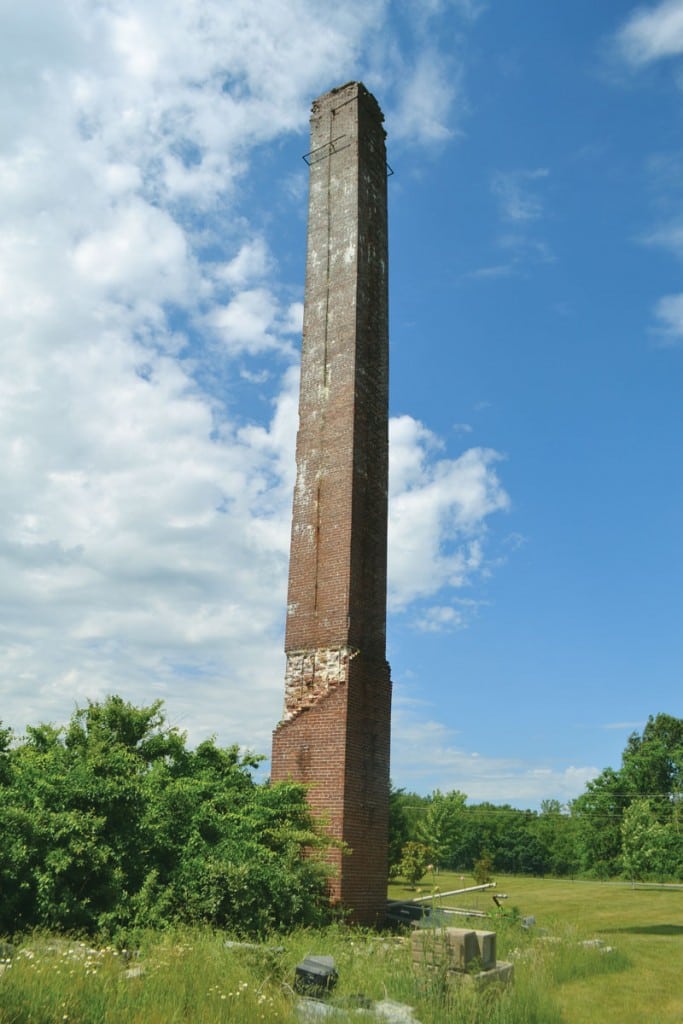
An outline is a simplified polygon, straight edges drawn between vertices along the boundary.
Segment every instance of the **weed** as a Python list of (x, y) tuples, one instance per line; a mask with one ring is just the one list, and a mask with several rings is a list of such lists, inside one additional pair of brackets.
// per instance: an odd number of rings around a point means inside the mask
[[(647, 1018), (660, 1024), (680, 1024), (683, 1012), (677, 977), (683, 939), (683, 894), (598, 883), (565, 882), (525, 878), (504, 881), (520, 907), (536, 916), (537, 926), (526, 929), (512, 917), (457, 919), (457, 924), (496, 930), (498, 959), (514, 963), (515, 983), (505, 990), (495, 986), (480, 990), (443, 970), (414, 972), (409, 936), (381, 934), (337, 924), (324, 929), (302, 929), (266, 938), (262, 944), (230, 943), (231, 936), (208, 929), (142, 932), (134, 950), (35, 933), (2, 949), (0, 977), (0, 1024), (247, 1024), (293, 1024), (297, 1019), (293, 983), (296, 965), (308, 955), (323, 954), (334, 956), (340, 981), (328, 1002), (338, 1009), (340, 1022), (358, 1020), (354, 1012), (386, 998), (412, 1007), (421, 1024), (589, 1024), (635, 1024)], [(439, 876), (443, 888), (454, 887), (448, 876)], [(475, 894), (480, 914), (485, 906), (480, 894)]]

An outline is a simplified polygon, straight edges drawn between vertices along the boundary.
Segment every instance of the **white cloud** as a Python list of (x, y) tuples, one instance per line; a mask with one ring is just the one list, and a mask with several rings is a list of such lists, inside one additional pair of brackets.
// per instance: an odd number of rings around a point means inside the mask
[(435, 143), (445, 141), (454, 133), (449, 124), (451, 108), (461, 92), (462, 68), (435, 51), (421, 53), (416, 63), (411, 67), (407, 67), (401, 71), (398, 86), (398, 102), (387, 118), (389, 130), (393, 139), (411, 138), (424, 143)]
[(254, 288), (237, 293), (226, 306), (216, 306), (206, 320), (207, 325), (215, 330), (232, 356), (245, 352), (253, 355), (260, 354), (269, 350), (279, 350), (286, 353), (292, 353), (289, 344), (278, 337), (277, 322), (280, 312), (276, 297), (266, 288)]
[(512, 262), (481, 267), (469, 272), (465, 275), (465, 279), (480, 280), (490, 280), (504, 278), (511, 276), (517, 271), (517, 263), (514, 259)]
[(644, 243), (660, 246), (671, 251), (674, 255), (683, 256), (683, 223), (677, 220), (660, 227), (644, 238)]
[[(387, 31), (376, 34), (373, 39), (366, 83), (389, 101), (384, 104), (389, 136), (393, 144), (400, 142), (418, 143), (427, 146), (443, 143), (461, 131), (461, 123), (468, 111), (464, 82), (467, 50), (463, 28), (468, 26), (485, 10), (485, 5), (474, 0), (430, 0), (417, 4), (388, 4)], [(400, 36), (390, 28), (400, 22), (413, 44), (407, 49), (399, 42)]]
[(509, 507), (509, 498), (501, 485), (494, 468), (502, 456), (489, 449), (471, 448), (455, 459), (433, 458), (441, 443), (422, 424), (408, 416), (401, 416), (390, 423), (390, 464), (389, 585), (390, 607), (401, 610), (414, 600), (433, 596), (443, 589), (464, 586), (484, 565), (484, 540), (487, 516)]
[[(656, 322), (650, 332), (664, 344), (679, 343), (683, 338), (683, 293), (663, 295), (655, 304), (653, 312)], [(647, 244), (660, 246), (679, 258), (683, 257), (683, 224), (678, 220), (673, 220), (669, 224), (661, 226), (642, 240)]]
[(235, 287), (241, 287), (263, 279), (273, 270), (274, 266), (266, 241), (261, 237), (255, 237), (247, 240), (243, 243), (238, 253), (232, 260), (216, 269), (215, 274), (217, 279)]
[(621, 722), (607, 723), (603, 725), (603, 728), (607, 730), (627, 730), (630, 732), (642, 729), (645, 723), (641, 720), (636, 722)]
[(423, 613), (417, 615), (415, 625), (421, 632), (436, 632), (449, 631), (461, 628), (466, 624), (462, 611), (449, 605), (445, 606), (436, 605), (426, 609)]
[(134, 301), (143, 293), (146, 299), (159, 303), (169, 301), (184, 303), (187, 299), (187, 288), (193, 277), (185, 234), (168, 212), (160, 210), (135, 198), (122, 206), (112, 205), (106, 224), (77, 242), (73, 251), (75, 267), (83, 282), (96, 284), (121, 301)]
[[(282, 614), (287, 547), (286, 518), (290, 495), (266, 485), (271, 474), (278, 472), (277, 409), (270, 444), (248, 444), (223, 424), (221, 440), (211, 440), (212, 409), (172, 360), (156, 359), (149, 381), (128, 373), (126, 348), (120, 346), (117, 359), (97, 348), (70, 378), (66, 367), (58, 381), (69, 398), (70, 410), (60, 423), (37, 399), (30, 410), (37, 429), (14, 445), (13, 493), (3, 499), (3, 633), (16, 653), (4, 682), (29, 722), (34, 701), (43, 717), (86, 692), (92, 698), (108, 688), (146, 698), (174, 691), (175, 704), (184, 704), (183, 688), (194, 703), (204, 683), (212, 704), (225, 685), (234, 691), (253, 673), (253, 714), (272, 705), (278, 658), (263, 642), (264, 635), (278, 635)], [(231, 701), (221, 713), (221, 724), (229, 737), (241, 736), (239, 708)]]
[(420, 4), (420, 13), (424, 19), (430, 19), (444, 12), (448, 7), (452, 7), (462, 16), (473, 20), (481, 14), (486, 8), (486, 3), (481, 0), (423, 0)]
[(622, 57), (634, 67), (645, 65), (664, 58), (673, 57), (683, 54), (683, 0), (665, 0), (653, 7), (641, 7), (632, 14), (617, 34), (617, 46)]
[(664, 339), (673, 342), (683, 341), (683, 293), (662, 296), (656, 304), (654, 312), (659, 323), (655, 330), (658, 335)]
[[(232, 0), (121, 0), (105, 4), (28, 1), (8, 10), (0, 43), (0, 79), (14, 100), (0, 111), (0, 556), (0, 678), (3, 719), (17, 728), (45, 719), (64, 721), (76, 703), (115, 691), (138, 703), (164, 696), (172, 720), (188, 728), (193, 741), (217, 730), (221, 741), (241, 740), (265, 751), (280, 707), (283, 669), (282, 643), (297, 400), (292, 334), (301, 330), (301, 303), (273, 257), (270, 216), (244, 212), (255, 149), (305, 130), (311, 98), (333, 83), (384, 72), (373, 47), (379, 32), (389, 35), (386, 0), (352, 0), (344, 5), (320, 5), (309, 0)], [(407, 418), (394, 460), (399, 530), (419, 525), (419, 542), (412, 558), (432, 557), (438, 589), (457, 585), (483, 563), (481, 518), (505, 503), (493, 471), (494, 455), (478, 449), (450, 461), (427, 429)], [(391, 85), (384, 105), (400, 110), (396, 123), (407, 144), (448, 135), (458, 100), (448, 61), (432, 44), (410, 72), (422, 117), (408, 116), (403, 95)], [(410, 558), (394, 563), (395, 592), (404, 607), (412, 595), (436, 593), (434, 580), (409, 581)], [(387, 82), (406, 64), (396, 38)], [(271, 194), (258, 200), (270, 210)]]
[(501, 220), (505, 225), (505, 229), (496, 240), (497, 247), (506, 253), (505, 261), (492, 263), (474, 269), (463, 275), (464, 279), (478, 281), (493, 281), (524, 273), (527, 265), (550, 263), (555, 261), (555, 256), (549, 246), (542, 238), (534, 237), (533, 232), (545, 211), (540, 185), (549, 177), (549, 170), (543, 166), (535, 169), (496, 172), (491, 178), (491, 191), (497, 203)]
[(537, 168), (533, 170), (523, 170), (511, 172), (497, 172), (494, 176), (492, 182), (492, 189), (500, 205), (501, 214), (505, 220), (518, 223), (531, 221), (539, 219), (543, 212), (543, 205), (541, 200), (534, 190), (533, 183), (540, 181), (548, 177), (549, 172), (547, 168)]
[(497, 758), (470, 751), (459, 742), (457, 736), (440, 722), (426, 718), (423, 711), (404, 698), (399, 688), (395, 698), (392, 725), (392, 777), (396, 786), (420, 792), (461, 790), (473, 802), (489, 801), (497, 803), (510, 803), (527, 807), (539, 806), (543, 799), (554, 798), (564, 803), (578, 796), (585, 788), (586, 783), (600, 773), (596, 767), (556, 763), (549, 759)]

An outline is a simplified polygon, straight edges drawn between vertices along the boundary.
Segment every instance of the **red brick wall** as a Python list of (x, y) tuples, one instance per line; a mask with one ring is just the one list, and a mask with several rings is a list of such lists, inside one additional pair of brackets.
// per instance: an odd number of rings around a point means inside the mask
[(374, 924), (381, 920), (386, 906), (390, 711), (391, 687), (388, 664), (374, 664), (354, 659), (349, 668), (349, 680), (290, 721), (282, 723), (274, 732), (271, 776), (274, 782), (291, 778), (309, 785), (309, 801), (316, 815), (323, 819), (330, 834), (347, 844), (350, 853), (334, 851), (330, 859), (336, 872), (330, 887), (332, 898), (351, 910), (354, 919), (366, 924)]
[(386, 900), (390, 701), (389, 669), (385, 659), (388, 450), (388, 346), (386, 162), (382, 113), (373, 97), (358, 83), (351, 83), (316, 100), (312, 111), (308, 238), (296, 483), (294, 497), (285, 649), (288, 657), (285, 720), (274, 733), (272, 775), (274, 780), (290, 777), (311, 784), (310, 801), (316, 812), (327, 816), (331, 833), (349, 844), (353, 853), (337, 858), (338, 877), (332, 894), (352, 910), (357, 919), (371, 923), (382, 911)]

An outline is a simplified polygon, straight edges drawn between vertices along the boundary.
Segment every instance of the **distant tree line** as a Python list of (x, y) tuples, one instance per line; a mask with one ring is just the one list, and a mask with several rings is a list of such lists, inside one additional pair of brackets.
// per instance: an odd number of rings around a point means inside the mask
[(483, 862), (504, 873), (605, 878), (623, 876), (633, 879), (683, 880), (683, 720), (662, 713), (649, 719), (641, 735), (634, 732), (629, 738), (619, 770), (608, 768), (588, 784), (584, 793), (564, 807), (556, 800), (544, 800), (539, 812), (490, 803), (468, 804), (465, 793), (436, 791), (426, 797), (393, 788), (390, 797), (390, 863), (393, 874), (414, 877), (428, 863), (436, 869), (472, 871)]
[(240, 754), (237, 747), (219, 748), (211, 739), (190, 750), (182, 733), (166, 725), (161, 702), (139, 709), (114, 696), (76, 711), (65, 729), (46, 725), (29, 727), (24, 738), (15, 738), (9, 729), (0, 730), (0, 936), (40, 927), (76, 932), (120, 935), (140, 927), (202, 922), (248, 934), (265, 934), (271, 927), (320, 922), (327, 912), (326, 867), (313, 851), (326, 845), (309, 812), (304, 787), (293, 784), (256, 784), (251, 773), (261, 758)]

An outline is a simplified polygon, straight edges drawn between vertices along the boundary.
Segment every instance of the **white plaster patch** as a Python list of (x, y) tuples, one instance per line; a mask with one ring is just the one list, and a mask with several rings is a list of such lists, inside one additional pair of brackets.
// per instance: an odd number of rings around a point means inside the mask
[(285, 674), (285, 695), (284, 720), (289, 721), (303, 711), (313, 706), (335, 688), (346, 683), (348, 679), (348, 665), (358, 652), (352, 648), (345, 646), (336, 648), (321, 648), (310, 651), (290, 652), (287, 656), (287, 662)]

